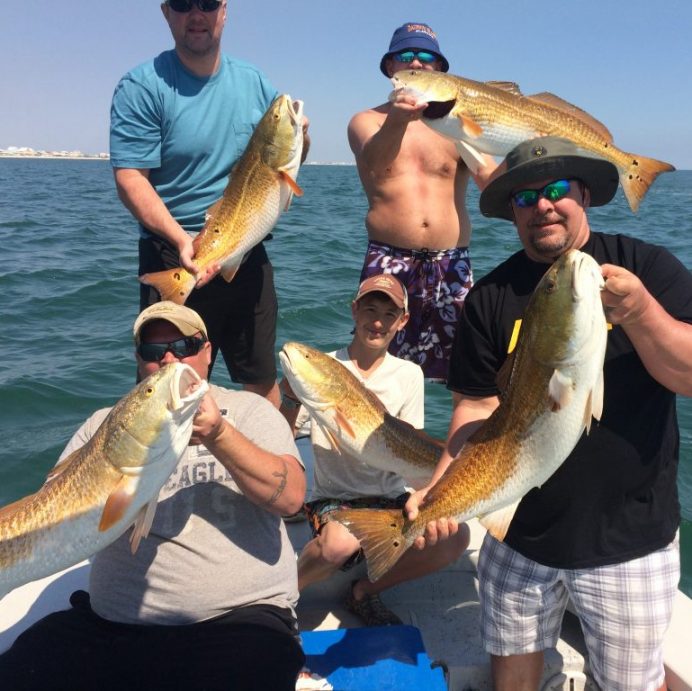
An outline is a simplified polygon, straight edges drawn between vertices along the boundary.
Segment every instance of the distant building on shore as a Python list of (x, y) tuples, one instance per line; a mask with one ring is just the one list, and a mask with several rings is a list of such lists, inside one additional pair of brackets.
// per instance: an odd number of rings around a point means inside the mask
[(74, 160), (75, 159), (98, 159), (109, 160), (109, 153), (87, 154), (80, 151), (54, 151), (38, 150), (28, 147), (21, 147), (11, 146), (5, 149), (0, 148), (0, 157), (11, 158), (61, 158)]

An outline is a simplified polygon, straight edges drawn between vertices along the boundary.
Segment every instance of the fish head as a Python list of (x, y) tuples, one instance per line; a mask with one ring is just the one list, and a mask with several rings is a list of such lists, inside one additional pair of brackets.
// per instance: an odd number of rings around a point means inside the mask
[(187, 364), (176, 362), (164, 366), (142, 381), (112, 409), (104, 423), (110, 428), (107, 436), (109, 448), (108, 458), (125, 473), (137, 474), (147, 465), (161, 462), (172, 463), (171, 470), (184, 451), (191, 437), (193, 418), (203, 397), (209, 389), (208, 383), (204, 380)]
[(249, 146), (256, 146), (264, 163), (275, 170), (293, 171), (297, 172), (303, 147), (304, 104), (299, 100), (292, 100), (289, 94), (280, 94), (272, 103), (258, 124)]
[(604, 284), (599, 265), (591, 256), (572, 248), (556, 260), (544, 275), (534, 291), (525, 314), (526, 318), (522, 328), (530, 342), (530, 346), (534, 356), (539, 361), (556, 366), (573, 362), (588, 351), (594, 342), (601, 344), (606, 336), (607, 326), (600, 294)]
[(326, 354), (305, 344), (294, 342), (287, 342), (283, 347), (279, 355), (283, 371), (289, 382), (294, 393), (310, 411), (317, 411), (330, 407), (343, 398), (344, 394), (343, 377), (339, 377), (339, 370), (342, 366), (333, 358)]
[(392, 102), (401, 93), (414, 98), (417, 104), (427, 103), (427, 107), (423, 112), (423, 120), (434, 128), (434, 121), (443, 119), (448, 117), (456, 105), (459, 96), (458, 89), (451, 76), (441, 72), (409, 69), (396, 72), (391, 79), (394, 89), (390, 94), (389, 98)]
[(419, 70), (398, 71), (391, 79), (394, 89), (389, 98), (392, 102), (398, 94), (402, 93), (415, 99), (416, 104), (427, 104), (421, 115), (421, 121), (441, 135), (455, 142), (463, 142), (476, 146), (478, 137), (482, 134), (482, 128), (472, 119), (468, 119), (466, 111), (469, 104), (473, 102), (473, 93), (468, 91), (465, 85), (471, 81), (440, 72)]

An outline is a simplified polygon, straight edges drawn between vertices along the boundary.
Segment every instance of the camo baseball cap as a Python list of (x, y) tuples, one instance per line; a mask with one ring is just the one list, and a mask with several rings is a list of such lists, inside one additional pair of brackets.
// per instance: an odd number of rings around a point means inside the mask
[(153, 304), (142, 311), (134, 322), (133, 333), (135, 343), (139, 346), (141, 333), (144, 326), (151, 321), (162, 320), (170, 322), (185, 336), (192, 336), (200, 332), (208, 340), (206, 327), (201, 317), (193, 310), (183, 305), (177, 304), (171, 301), (162, 301)]
[(361, 282), (357, 293), (354, 300), (357, 301), (367, 294), (374, 292), (381, 292), (385, 294), (394, 302), (396, 306), (408, 312), (408, 297), (406, 289), (401, 282), (390, 274), (378, 274), (370, 277)]
[(431, 52), (437, 55), (441, 64), (441, 72), (447, 72), (449, 68), (449, 63), (440, 50), (437, 37), (431, 27), (426, 24), (418, 22), (407, 22), (395, 30), (390, 43), (388, 52), (382, 58), (380, 64), (380, 70), (387, 77), (389, 77), (386, 70), (386, 60), (396, 53), (409, 49), (417, 49)]

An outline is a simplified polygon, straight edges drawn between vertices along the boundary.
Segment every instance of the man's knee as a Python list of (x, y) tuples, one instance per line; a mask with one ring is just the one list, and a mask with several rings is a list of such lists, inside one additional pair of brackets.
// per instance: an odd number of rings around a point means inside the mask
[(360, 544), (358, 540), (347, 531), (344, 527), (337, 523), (332, 522), (328, 522), (324, 527), (317, 539), (321, 555), (324, 560), (337, 568), (342, 566), (352, 555), (360, 549)]

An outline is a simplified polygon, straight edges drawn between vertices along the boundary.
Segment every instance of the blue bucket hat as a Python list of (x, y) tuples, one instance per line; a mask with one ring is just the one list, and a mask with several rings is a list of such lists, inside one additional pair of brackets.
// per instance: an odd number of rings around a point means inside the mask
[(428, 51), (437, 55), (441, 62), (441, 72), (447, 72), (449, 68), (449, 64), (446, 58), (441, 53), (436, 35), (428, 25), (423, 23), (409, 22), (397, 28), (393, 35), (390, 43), (388, 52), (382, 57), (380, 64), (380, 70), (387, 78), (389, 76), (386, 71), (385, 64), (386, 60), (394, 54), (409, 49), (416, 49)]

